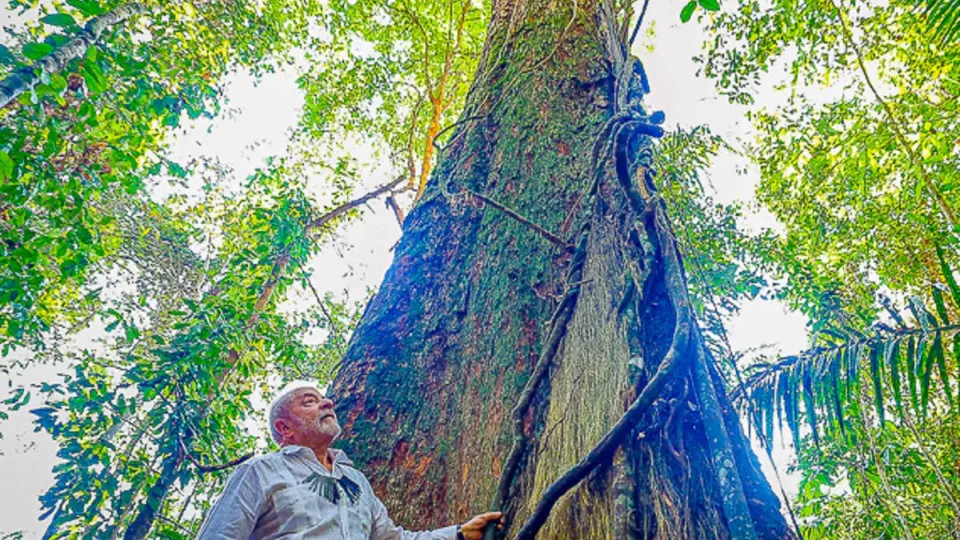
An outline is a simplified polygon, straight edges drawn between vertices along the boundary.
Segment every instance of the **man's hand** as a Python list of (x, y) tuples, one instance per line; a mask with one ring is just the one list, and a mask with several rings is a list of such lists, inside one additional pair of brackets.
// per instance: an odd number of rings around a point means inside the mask
[[(485, 526), (491, 521), (499, 521), (502, 516), (502, 512), (491, 512), (482, 514), (476, 516), (467, 522), (461, 525), (460, 530), (464, 540), (482, 540)], [(498, 523), (498, 527), (502, 527), (502, 524)]]

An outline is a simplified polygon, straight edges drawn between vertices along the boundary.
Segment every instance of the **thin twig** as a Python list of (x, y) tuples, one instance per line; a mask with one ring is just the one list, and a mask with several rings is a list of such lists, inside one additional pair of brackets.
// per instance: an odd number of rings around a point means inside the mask
[(253, 457), (255, 453), (251, 452), (223, 464), (217, 465), (203, 465), (190, 451), (187, 447), (182, 437), (182, 434), (178, 434), (178, 439), (179, 445), (185, 457), (202, 473), (206, 473), (215, 472), (227, 469), (243, 463)]
[(387, 197), (385, 201), (387, 206), (391, 208), (398, 223), (402, 231), (403, 224), (405, 219), (405, 217), (403, 210), (399, 205), (393, 193)]
[(467, 188), (463, 188), (465, 192), (502, 212), (526, 227), (534, 231), (562, 249), (569, 249), (573, 246), (558, 236), (537, 225), (525, 217), (506, 206), (490, 198), (475, 192)]
[(331, 327), (331, 331), (335, 332), (339, 335), (342, 335), (342, 329), (335, 321), (330, 312), (327, 308), (317, 290), (313, 285), (306, 271), (298, 260), (297, 264), (303, 276), (303, 278), (314, 296), (320, 309), (324, 315)]

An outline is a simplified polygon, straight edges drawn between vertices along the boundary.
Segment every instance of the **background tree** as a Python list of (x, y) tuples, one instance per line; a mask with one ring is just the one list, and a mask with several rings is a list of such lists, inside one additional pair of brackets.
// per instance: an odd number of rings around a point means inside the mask
[[(186, 119), (215, 114), (220, 102), (219, 80), (237, 64), (268, 71), (305, 37), (306, 27), (300, 22), (318, 9), (309, 2), (300, 3), (294, 12), (283, 3), (206, 2), (197, 7), (190, 3), (138, 3), (136, 15), (116, 20), (102, 31), (97, 41), (86, 40), (56, 72), (45, 71), (44, 59), (58, 54), (58, 48), (72, 45), (71, 36), (84, 35), (80, 22), (131, 11), (131, 5), (76, 1), (24, 28), (10, 29), (16, 53), (6, 46), (0, 49), (0, 77), (22, 78), (24, 70), (42, 81), (0, 111), (0, 190), (3, 194), (0, 222), (4, 258), (0, 268), (0, 319), (5, 349), (36, 338), (60, 319), (65, 306), (79, 300), (96, 301), (79, 295), (90, 266), (108, 255), (111, 246), (117, 245), (112, 217), (102, 211), (116, 193), (143, 191), (145, 174), (185, 175), (183, 167), (158, 156), (170, 131)], [(64, 33), (44, 36), (47, 29), (61, 27)]]
[[(763, 234), (754, 253), (781, 279), (780, 296), (811, 317), (812, 350), (774, 363), (759, 362), (748, 381), (749, 411), (772, 442), (774, 419), (788, 426), (800, 457), (795, 470), (801, 474), (800, 511), (806, 534), (812, 537), (942, 537), (956, 535), (958, 487), (954, 461), (957, 440), (941, 435), (955, 420), (957, 363), (951, 323), (958, 314), (955, 272), (957, 262), (956, 209), (957, 44), (933, 32), (925, 19), (947, 14), (918, 8), (915, 3), (828, 2), (769, 6), (747, 2), (714, 18), (702, 62), (704, 73), (717, 81), (718, 91), (746, 107), (758, 136), (746, 151), (760, 168), (757, 199), (783, 223), (785, 231)], [(754, 104), (754, 94), (766, 72), (783, 74), (784, 100), (776, 106)], [(857, 527), (868, 515), (872, 524)]]

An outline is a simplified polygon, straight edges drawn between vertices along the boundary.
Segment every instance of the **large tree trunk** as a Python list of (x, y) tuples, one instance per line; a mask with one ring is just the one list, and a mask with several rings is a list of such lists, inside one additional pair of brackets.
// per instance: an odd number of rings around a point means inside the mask
[[(560, 347), (522, 422), (527, 443), (505, 507), (513, 536), (532, 512), (549, 486), (601, 440), (656, 373), (683, 321), (677, 298), (686, 294), (680, 269), (671, 280), (668, 233), (630, 199), (604, 142), (619, 132), (611, 120), (618, 111), (639, 110), (639, 84), (625, 84), (635, 78), (609, 4), (597, 1), (503, 0), (495, 2), (486, 48), (461, 122), (418, 205), (408, 216), (394, 262), (355, 333), (333, 390), (345, 432), (343, 445), (369, 478), (396, 520), (408, 527), (431, 527), (457, 522), (489, 508), (515, 439), (511, 412), (546, 344), (552, 314), (562, 296), (578, 289)], [(559, 501), (541, 532), (541, 538), (742, 537), (746, 529), (765, 539), (792, 536), (744, 438), (712, 360), (705, 355), (695, 325), (689, 328), (689, 353), (618, 447), (588, 478)], [(578, 251), (558, 245), (509, 210), (576, 245), (586, 245), (582, 276), (567, 276)], [(619, 151), (636, 156), (650, 140), (638, 136)], [(510, 210), (484, 203), (484, 198), (500, 202)], [(644, 169), (634, 165), (629, 172), (644, 177)]]

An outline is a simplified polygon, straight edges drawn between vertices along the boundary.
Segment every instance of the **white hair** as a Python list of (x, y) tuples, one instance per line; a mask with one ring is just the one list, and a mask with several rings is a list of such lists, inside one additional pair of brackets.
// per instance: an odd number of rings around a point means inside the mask
[(297, 390), (306, 389), (312, 389), (324, 394), (323, 390), (317, 383), (305, 380), (296, 380), (288, 383), (279, 390), (271, 402), (268, 408), (268, 427), (273, 440), (278, 444), (282, 444), (282, 436), (276, 428), (276, 422), (286, 413), (287, 407)]

